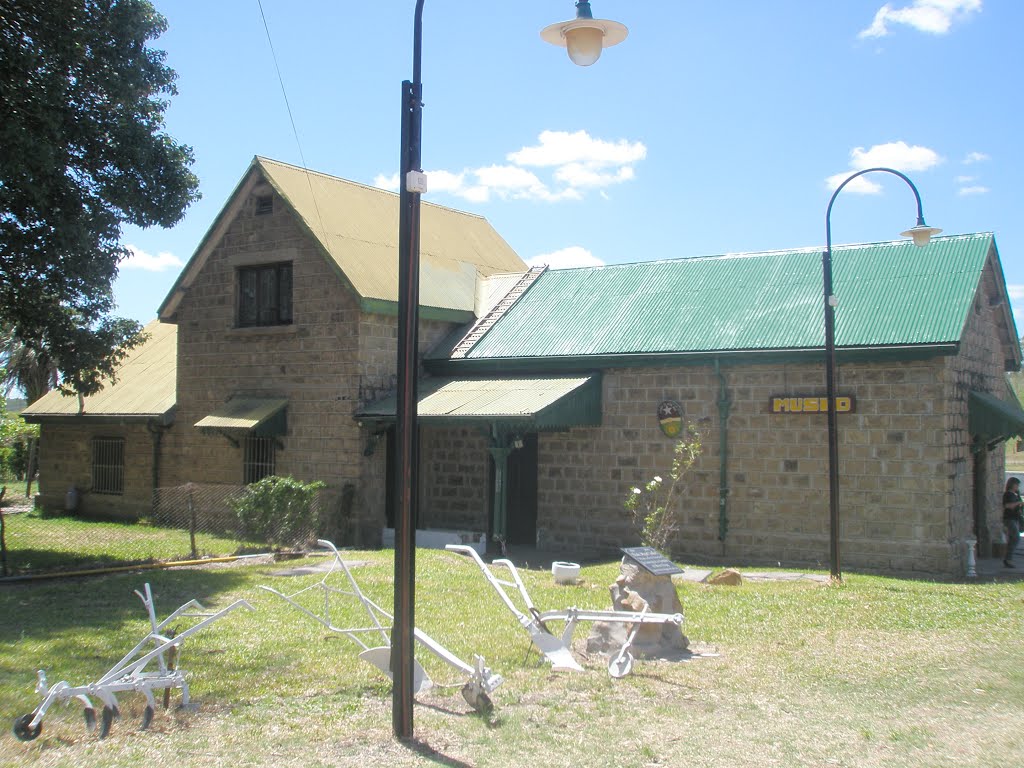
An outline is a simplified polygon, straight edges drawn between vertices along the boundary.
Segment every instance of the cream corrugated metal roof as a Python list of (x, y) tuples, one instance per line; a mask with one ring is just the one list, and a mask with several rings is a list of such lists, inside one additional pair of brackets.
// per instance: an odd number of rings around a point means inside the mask
[[(150, 336), (145, 343), (131, 351), (118, 370), (116, 383), (105, 381), (101, 391), (84, 399), (84, 415), (94, 417), (140, 418), (162, 418), (171, 416), (176, 400), (176, 346), (177, 326), (153, 320), (143, 330)], [(28, 407), (20, 414), (31, 422), (55, 418), (79, 417), (78, 397), (65, 396), (55, 389)]]
[[(398, 230), (399, 198), (397, 194), (261, 157), (255, 157), (249, 172), (232, 196), (160, 309), (160, 317), (172, 318), (181, 294), (198, 272), (243, 200), (263, 177), (290, 208), (340, 270), (346, 280), (364, 302), (398, 302)], [(526, 265), (483, 217), (428, 203), (421, 204), (420, 249), (420, 306), (473, 313), (477, 279), (495, 274), (526, 271)]]

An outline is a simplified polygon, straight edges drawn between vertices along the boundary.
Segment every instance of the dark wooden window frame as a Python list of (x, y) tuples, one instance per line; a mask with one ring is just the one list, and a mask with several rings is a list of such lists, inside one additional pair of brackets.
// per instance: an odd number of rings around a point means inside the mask
[(292, 262), (281, 262), (271, 264), (246, 266), (237, 268), (237, 327), (258, 327), (288, 325), (292, 324)]

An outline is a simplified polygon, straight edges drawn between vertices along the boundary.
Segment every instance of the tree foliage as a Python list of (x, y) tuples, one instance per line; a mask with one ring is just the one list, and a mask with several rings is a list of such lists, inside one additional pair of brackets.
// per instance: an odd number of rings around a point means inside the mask
[(164, 131), (165, 111), (175, 90), (175, 72), (165, 64), (165, 53), (146, 45), (165, 31), (166, 21), (146, 0), (0, 0), (0, 326), (7, 327), (29, 348), (50, 357), (65, 387), (86, 395), (99, 390), (101, 377), (112, 373), (118, 359), (140, 341), (138, 323), (110, 316), (114, 308), (112, 283), (128, 251), (120, 242), (122, 224), (170, 227), (180, 220), (189, 204), (198, 198), (198, 181), (191, 171), (192, 148), (176, 142)]

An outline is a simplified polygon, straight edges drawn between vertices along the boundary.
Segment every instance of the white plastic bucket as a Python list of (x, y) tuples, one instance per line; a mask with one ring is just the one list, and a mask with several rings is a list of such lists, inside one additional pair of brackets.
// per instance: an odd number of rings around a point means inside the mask
[(557, 561), (552, 563), (551, 570), (554, 580), (558, 584), (575, 584), (579, 577), (580, 569), (580, 564), (569, 562)]

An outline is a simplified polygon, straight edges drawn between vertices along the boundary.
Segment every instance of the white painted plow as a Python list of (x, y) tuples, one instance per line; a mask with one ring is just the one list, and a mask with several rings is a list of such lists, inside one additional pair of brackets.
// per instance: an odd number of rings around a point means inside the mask
[[(99, 738), (108, 736), (113, 718), (121, 716), (117, 695), (126, 692), (141, 692), (147, 701), (141, 725), (143, 731), (150, 726), (156, 707), (155, 691), (164, 690), (163, 705), (168, 708), (171, 688), (182, 689), (182, 707), (189, 704), (189, 691), (186, 672), (177, 666), (179, 649), (187, 638), (239, 607), (253, 608), (246, 600), (238, 600), (220, 611), (210, 613), (196, 600), (189, 600), (161, 622), (157, 622), (150, 585), (146, 582), (143, 592), (133, 590), (147, 608), (151, 630), (135, 647), (97, 681), (78, 686), (62, 681), (49, 687), (44, 670), (38, 670), (35, 691), (44, 699), (34, 711), (15, 719), (13, 733), (21, 741), (31, 741), (40, 735), (45, 714), (55, 702), (76, 699), (83, 704), (87, 730), (93, 732), (97, 725), (96, 710), (90, 697), (97, 697), (102, 703)], [(200, 619), (197, 623), (182, 631), (167, 628), (170, 623), (180, 619)]]
[[(535, 645), (556, 670), (583, 670), (571, 652), (572, 637), (578, 622), (586, 621), (616, 622), (633, 625), (633, 629), (618, 652), (612, 655), (608, 668), (609, 674), (615, 678), (625, 677), (631, 671), (634, 659), (629, 649), (641, 624), (673, 624), (681, 627), (685, 619), (681, 613), (669, 614), (650, 612), (646, 606), (642, 611), (590, 610), (573, 607), (540, 612), (534, 605), (514, 564), (506, 559), (493, 560), (492, 566), (503, 568), (508, 571), (511, 581), (498, 578), (473, 548), (462, 545), (447, 545), (445, 549), (472, 557), (499, 596), (527, 632)], [(553, 634), (546, 625), (551, 621), (561, 621), (566, 623), (560, 637)], [(520, 610), (505, 588), (516, 588), (525, 610)]]
[[(288, 595), (265, 585), (260, 587), (280, 597), (304, 614), (336, 633), (347, 636), (363, 649), (358, 658), (368, 662), (392, 679), (390, 631), (394, 616), (371, 600), (362, 592), (334, 544), (326, 540), (318, 540), (319, 545), (330, 550), (334, 557), (329, 570), (320, 581)], [(462, 696), (477, 711), (488, 713), (494, 709), (489, 694), (502, 684), (503, 678), (486, 667), (483, 658), (478, 655), (474, 656), (474, 665), (469, 665), (421, 630), (414, 628), (414, 638), (439, 658), (469, 678), (462, 688)], [(364, 608), (372, 625), (367, 627), (340, 627), (334, 624), (331, 616), (332, 598), (355, 598)], [(414, 659), (414, 693), (420, 693), (430, 689), (433, 683), (419, 662)], [(299, 596), (308, 591), (320, 591), (323, 602), (323, 614), (316, 613), (298, 602)], [(338, 572), (343, 573), (348, 583), (348, 589), (338, 587), (330, 583)], [(379, 635), (381, 644), (373, 646), (363, 638), (367, 635)]]

